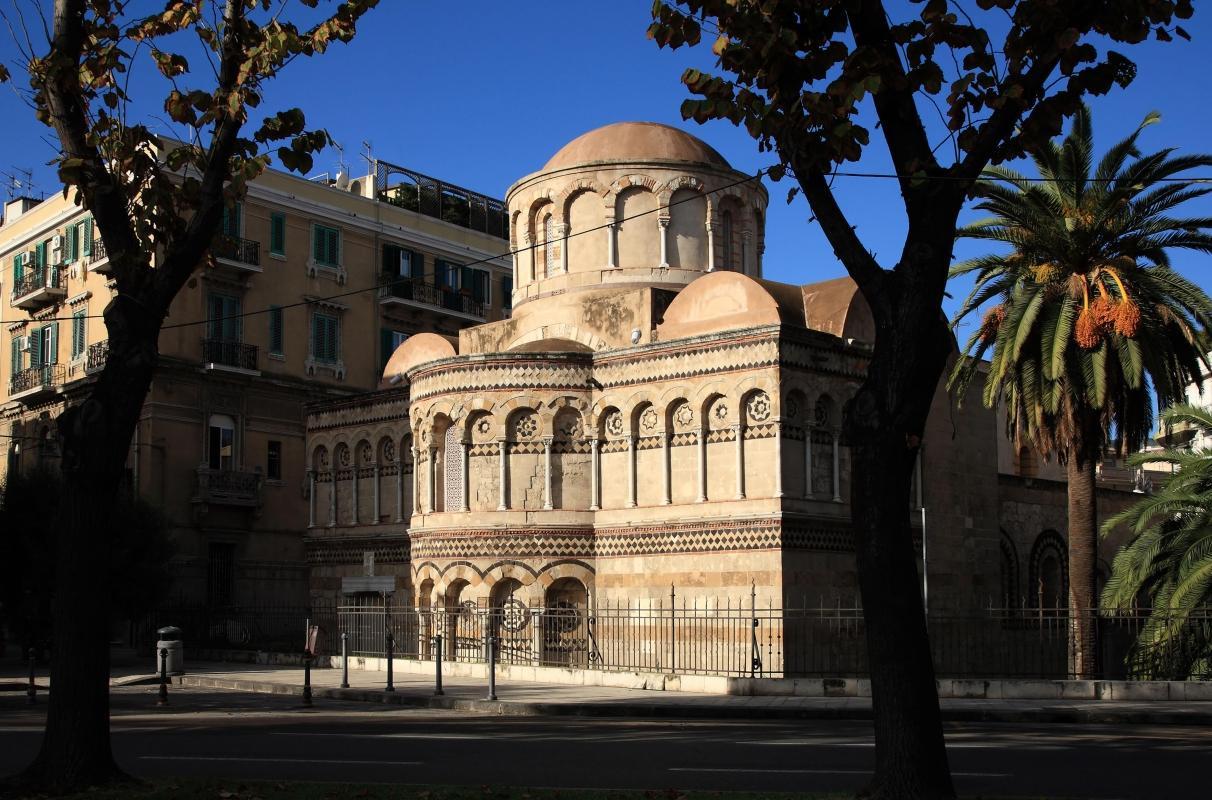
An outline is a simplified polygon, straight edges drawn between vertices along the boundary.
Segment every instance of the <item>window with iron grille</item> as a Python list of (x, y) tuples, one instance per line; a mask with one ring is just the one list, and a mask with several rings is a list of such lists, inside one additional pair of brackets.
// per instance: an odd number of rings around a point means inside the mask
[(235, 577), (235, 545), (230, 543), (213, 543), (208, 544), (207, 586), (208, 592), (208, 605), (213, 606), (230, 605), (234, 600)]
[(281, 480), (282, 474), (281, 463), (282, 465), (282, 441), (270, 440), (267, 443), (266, 477), (270, 480)]

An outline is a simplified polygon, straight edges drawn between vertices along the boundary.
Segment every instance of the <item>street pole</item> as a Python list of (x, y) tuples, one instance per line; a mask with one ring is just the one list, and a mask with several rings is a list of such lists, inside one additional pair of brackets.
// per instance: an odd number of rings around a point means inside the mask
[(348, 673), (348, 663), (347, 648), (348, 632), (341, 632), (341, 639), (342, 675), (342, 681), (339, 688), (349, 688)]
[(27, 696), (27, 704), (36, 704), (36, 689), (35, 676), (36, 652), (34, 648), (29, 648), (28, 655), (29, 670)]
[(496, 640), (494, 636), (490, 632), (487, 643), (488, 665), (488, 694), (486, 699), (492, 701), (497, 700), (496, 688), (495, 667), (496, 653), (495, 655), (496, 644)]
[(311, 654), (305, 654), (303, 659), (304, 663), (304, 680), (302, 700), (303, 707), (310, 708), (313, 706), (311, 680)]
[(167, 674), (167, 660), (168, 652), (167, 648), (160, 648), (160, 680), (157, 704), (159, 706), (164, 706), (168, 704)]
[(440, 634), (435, 637), (435, 695), (444, 695), (442, 683), (443, 638)]
[(385, 692), (395, 692), (393, 680), (394, 636), (389, 630), (386, 635), (387, 682)]

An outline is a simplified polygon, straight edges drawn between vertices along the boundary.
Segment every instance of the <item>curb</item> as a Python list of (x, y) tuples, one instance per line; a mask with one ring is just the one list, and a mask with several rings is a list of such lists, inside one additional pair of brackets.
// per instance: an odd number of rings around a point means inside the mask
[[(763, 719), (871, 720), (873, 715), (869, 707), (828, 706), (822, 707), (766, 707), (624, 702), (550, 703), (456, 698), (448, 696), (416, 695), (378, 690), (312, 686), (313, 698), (385, 704), (414, 708), (465, 711), (503, 716), (611, 717), (700, 719)], [(1087, 707), (1046, 707), (1022, 709), (972, 708), (949, 708), (945, 704), (940, 712), (944, 721), (962, 722), (1089, 724), (1212, 725), (1212, 711), (1164, 711)], [(302, 697), (302, 687), (290, 684), (187, 675), (174, 677), (174, 682), (184, 686)]]

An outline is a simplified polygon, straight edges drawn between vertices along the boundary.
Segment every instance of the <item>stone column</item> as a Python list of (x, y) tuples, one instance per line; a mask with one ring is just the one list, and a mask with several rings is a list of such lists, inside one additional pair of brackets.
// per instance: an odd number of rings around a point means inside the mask
[(775, 469), (774, 478), (774, 497), (779, 498), (783, 497), (782, 481), (783, 461), (782, 463), (781, 428), (781, 421), (775, 421), (773, 426), (774, 430)]
[(590, 510), (595, 511), (600, 509), (600, 441), (596, 438), (590, 439), (591, 451), (591, 485)]
[(605, 230), (608, 239), (607, 246), (608, 268), (617, 268), (617, 262), (616, 235), (616, 229), (613, 214), (607, 217)]
[(741, 236), (741, 268), (742, 274), (749, 275), (753, 275), (750, 263), (750, 257), (752, 250), (752, 232), (748, 230), (743, 230)]
[(470, 445), (466, 442), (460, 442), (459, 447), (461, 482), (459, 497), (459, 511), (466, 512), (469, 508), (469, 453)]
[(434, 513), (436, 506), (437, 491), (436, 490), (436, 479), (437, 471), (436, 464), (437, 448), (430, 446), (428, 453), (428, 467), (429, 477), (428, 484), (427, 513)]
[(330, 473), (330, 491), (329, 518), (328, 527), (336, 527), (337, 503), (337, 473), (334, 468)]
[(394, 522), (398, 524), (403, 522), (403, 502), (404, 498), (403, 487), (403, 453), (401, 449), (397, 463), (396, 482), (395, 486), (396, 492), (396, 508)]
[(745, 468), (744, 445), (744, 426), (739, 424), (732, 427), (736, 434), (736, 499), (745, 499), (746, 495), (745, 488)]
[(705, 425), (699, 432), (697, 445), (698, 457), (698, 493), (697, 502), (706, 502), (708, 498), (707, 469), (707, 449), (709, 430)]
[(553, 437), (548, 436), (543, 438), (545, 452), (545, 493), (543, 507), (544, 511), (553, 509), (552, 494), (553, 483), (552, 478), (552, 451)]
[(840, 492), (840, 466), (839, 443), (839, 432), (834, 431), (832, 437), (833, 488), (833, 501), (839, 503), (843, 501)]
[(309, 518), (308, 527), (312, 528), (316, 527), (316, 499), (315, 495), (316, 489), (316, 478), (314, 469), (308, 467), (306, 471), (308, 486)]
[(381, 479), (381, 473), (379, 463), (376, 461), (373, 465), (373, 477), (374, 483), (373, 490), (373, 517), (372, 524), (379, 524), (381, 516), (381, 489), (380, 485)]
[(667, 505), (671, 504), (671, 472), (672, 434), (668, 432), (662, 433), (663, 455), (662, 461), (663, 481), (663, 488), (662, 505)]
[(660, 253), (660, 268), (665, 269), (669, 269), (668, 256), (668, 229), (670, 220), (666, 218), (658, 218)]
[(359, 486), (360, 478), (359, 474), (360, 468), (357, 463), (355, 453), (354, 465), (351, 470), (351, 494), (352, 500), (351, 507), (351, 524), (355, 526), (359, 524)]
[(715, 270), (715, 262), (714, 239), (713, 227), (710, 221), (710, 215), (708, 215), (708, 221), (706, 225), (707, 243), (707, 257), (708, 255), (707, 271), (711, 272)]
[(627, 508), (635, 508), (637, 504), (636, 496), (637, 492), (636, 471), (636, 438), (634, 434), (628, 435), (628, 493)]
[(813, 479), (812, 472), (813, 468), (812, 459), (812, 429), (806, 426), (803, 428), (804, 434), (804, 460), (805, 474), (803, 495), (806, 499), (811, 497), (813, 493)]
[(419, 447), (414, 447), (412, 451), (413, 467), (411, 492), (413, 513), (423, 513), (423, 506), (421, 501), (420, 466), (420, 456), (421, 452)]
[[(522, 234), (522, 244), (524, 251), (522, 258), (529, 263), (528, 275), (529, 279), (527, 283), (534, 281), (536, 278), (536, 261), (536, 250), (533, 246), (534, 242), (528, 230)], [(522, 277), (520, 269), (518, 277)]]
[(498, 511), (504, 511), (508, 509), (508, 459), (507, 440), (503, 438), (498, 440), (499, 464), (499, 496)]

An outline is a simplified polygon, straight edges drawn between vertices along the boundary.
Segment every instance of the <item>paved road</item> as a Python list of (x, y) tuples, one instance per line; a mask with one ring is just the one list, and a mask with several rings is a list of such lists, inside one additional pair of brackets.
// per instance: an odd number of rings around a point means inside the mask
[[(293, 698), (175, 688), (168, 709), (154, 708), (154, 688), (134, 687), (114, 692), (114, 739), (117, 758), (128, 771), (145, 776), (203, 775), (229, 778), (650, 789), (843, 790), (859, 788), (869, 774), (874, 755), (869, 723), (854, 721), (707, 721), (497, 717), (326, 701), (319, 709), (301, 710)], [(956, 724), (948, 727), (948, 746), (958, 788), (964, 794), (1118, 798), (1184, 798), (1207, 796), (1206, 776), (1212, 772), (1212, 730), (1185, 727)], [(31, 758), (38, 746), (43, 707), (28, 708), (18, 694), (0, 693), (0, 774), (13, 772)]]

